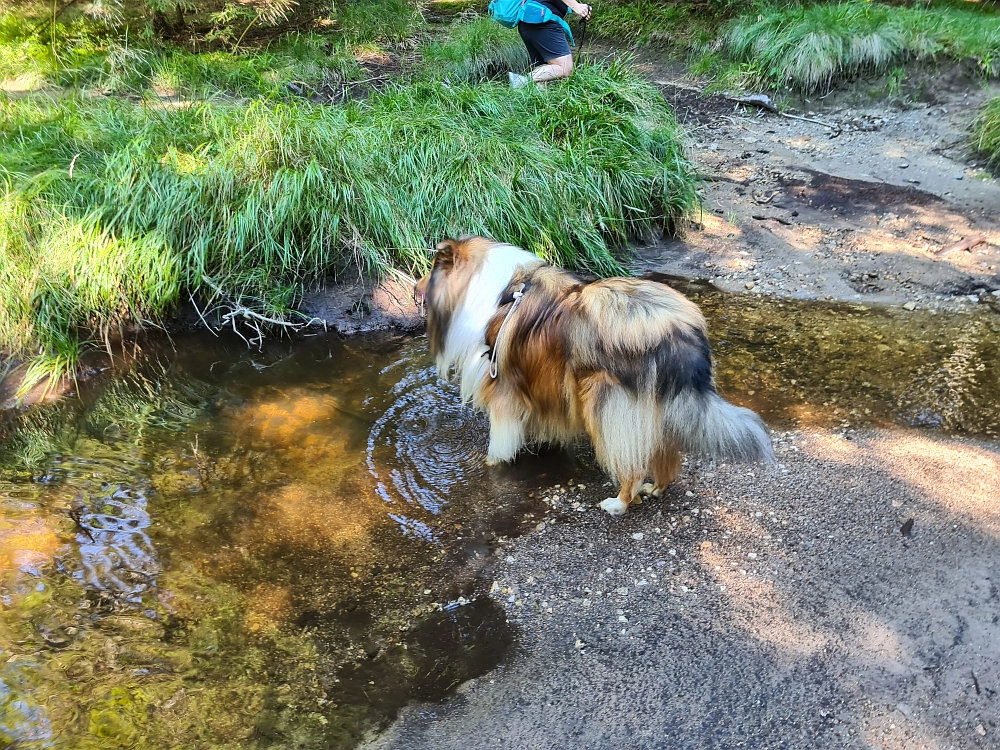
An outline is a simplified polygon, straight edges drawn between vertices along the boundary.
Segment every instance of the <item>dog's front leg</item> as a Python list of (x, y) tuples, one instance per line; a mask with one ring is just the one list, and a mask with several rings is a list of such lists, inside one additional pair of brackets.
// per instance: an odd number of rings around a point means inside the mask
[(492, 466), (511, 461), (516, 455), (524, 443), (524, 425), (522, 419), (500, 410), (491, 410), (489, 414), (490, 424), (490, 441), (487, 458), (487, 464)]

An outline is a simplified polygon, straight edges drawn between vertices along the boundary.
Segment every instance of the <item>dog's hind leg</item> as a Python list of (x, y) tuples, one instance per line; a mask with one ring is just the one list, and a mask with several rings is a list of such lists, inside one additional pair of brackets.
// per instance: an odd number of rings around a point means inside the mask
[(640, 485), (642, 484), (643, 477), (637, 473), (631, 476), (622, 478), (622, 483), (618, 497), (608, 498), (600, 503), (600, 507), (611, 515), (615, 516), (624, 514), (639, 492)]
[(652, 461), (652, 474), (654, 482), (651, 494), (655, 497), (660, 497), (668, 485), (672, 483), (681, 472), (681, 456), (679, 451), (671, 445), (665, 445), (657, 450)]
[(503, 409), (492, 408), (489, 413), (490, 425), (490, 440), (487, 457), (487, 465), (493, 466), (513, 460), (524, 443), (524, 424), (521, 418)]

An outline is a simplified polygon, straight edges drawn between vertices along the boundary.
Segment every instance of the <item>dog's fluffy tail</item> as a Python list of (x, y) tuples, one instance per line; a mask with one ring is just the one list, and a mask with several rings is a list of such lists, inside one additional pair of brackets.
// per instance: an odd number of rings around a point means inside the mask
[(671, 440), (683, 451), (722, 460), (746, 461), (773, 463), (775, 459), (772, 445), (766, 427), (758, 415), (751, 410), (733, 405), (710, 389), (701, 393), (683, 392), (665, 406), (664, 425)]

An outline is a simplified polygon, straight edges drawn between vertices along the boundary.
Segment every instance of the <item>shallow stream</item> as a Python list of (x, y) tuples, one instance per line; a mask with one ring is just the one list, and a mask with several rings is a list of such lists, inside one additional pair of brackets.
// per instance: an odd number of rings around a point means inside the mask
[[(515, 638), (478, 576), (499, 539), (531, 529), (541, 512), (531, 494), (554, 483), (585, 482), (601, 500), (601, 479), (586, 448), (528, 454), (508, 469), (485, 467), (486, 423), (457, 402), (454, 389), (437, 381), (422, 339), (386, 335), (343, 341), (327, 335), (267, 344), (263, 352), (249, 351), (241, 341), (202, 334), (177, 337), (134, 370), (90, 383), (78, 398), (0, 419), (0, 742), (20, 748), (348, 748), (411, 699), (439, 700), (457, 685), (502, 663)], [(994, 438), (1000, 428), (1000, 316), (988, 310), (951, 315), (752, 299), (685, 284), (710, 319), (720, 388), (730, 399), (758, 410), (775, 425), (822, 424), (848, 430), (869, 423), (917, 426)]]

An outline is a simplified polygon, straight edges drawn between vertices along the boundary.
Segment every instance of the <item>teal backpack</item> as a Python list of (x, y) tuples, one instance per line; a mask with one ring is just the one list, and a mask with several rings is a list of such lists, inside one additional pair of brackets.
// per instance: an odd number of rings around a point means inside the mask
[(570, 27), (566, 21), (553, 13), (549, 8), (535, 0), (491, 0), (488, 7), (488, 12), (491, 17), (503, 26), (509, 28), (515, 28), (519, 22), (538, 24), (554, 20), (562, 26), (568, 37), (571, 45), (575, 45)]

